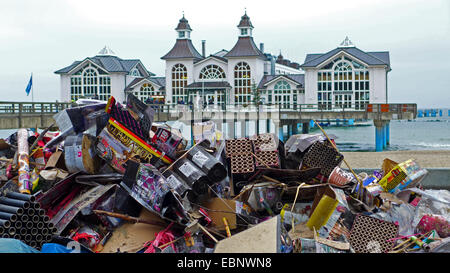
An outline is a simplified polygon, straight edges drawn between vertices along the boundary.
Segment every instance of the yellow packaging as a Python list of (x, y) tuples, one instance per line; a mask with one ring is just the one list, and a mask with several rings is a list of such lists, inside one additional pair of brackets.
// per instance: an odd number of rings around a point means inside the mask
[(427, 170), (420, 168), (417, 163), (411, 159), (397, 165), (387, 174), (380, 180), (379, 184), (385, 192), (396, 193), (405, 188), (409, 186), (413, 186), (420, 182), (427, 173)]
[(315, 230), (319, 230), (323, 225), (325, 225), (331, 216), (333, 212), (336, 208), (338, 204), (338, 200), (332, 198), (327, 195), (323, 195), (320, 201), (306, 224), (310, 230), (314, 230), (312, 229), (315, 228)]

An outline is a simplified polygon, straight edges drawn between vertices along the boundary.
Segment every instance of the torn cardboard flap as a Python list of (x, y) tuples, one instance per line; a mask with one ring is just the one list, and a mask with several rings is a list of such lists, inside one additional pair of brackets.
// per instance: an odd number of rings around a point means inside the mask
[[(112, 235), (110, 239), (105, 244), (101, 253), (110, 253), (123, 252), (134, 253), (138, 251), (143, 248), (146, 242), (151, 241), (155, 239), (155, 234), (165, 229), (165, 227), (160, 227), (142, 223), (131, 223), (127, 222), (122, 225), (115, 230)], [(157, 215), (143, 208), (138, 218), (143, 220), (160, 221), (160, 217)]]

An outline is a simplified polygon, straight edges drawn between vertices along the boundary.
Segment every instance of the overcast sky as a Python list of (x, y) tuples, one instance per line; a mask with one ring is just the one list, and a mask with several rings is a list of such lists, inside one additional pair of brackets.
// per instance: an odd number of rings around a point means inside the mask
[(256, 43), (264, 42), (266, 51), (277, 55), (281, 50), (283, 57), (302, 64), (307, 53), (324, 53), (337, 47), (347, 35), (357, 47), (365, 51), (389, 51), (392, 69), (388, 80), (389, 102), (417, 102), (419, 107), (450, 107), (450, 0), (363, 0), (277, 1), (255, 0), (200, 1), (172, 0), (168, 1), (130, 0), (23, 0), (7, 1), (1, 0), (0, 8), (0, 101), (31, 101), (31, 96), (26, 96), (25, 89), (31, 73), (33, 73), (35, 101), (53, 101), (59, 98), (60, 78), (53, 72), (68, 65), (74, 61), (94, 56), (107, 44), (120, 58), (139, 58), (148, 70), (162, 77), (164, 73), (164, 62), (159, 58), (170, 50), (176, 39), (175, 28), (183, 12), (193, 30), (191, 38), (198, 51), (201, 51), (201, 40), (206, 40), (206, 55), (214, 53), (222, 49), (231, 49), (238, 37), (237, 25), (246, 8), (254, 26), (253, 35)]

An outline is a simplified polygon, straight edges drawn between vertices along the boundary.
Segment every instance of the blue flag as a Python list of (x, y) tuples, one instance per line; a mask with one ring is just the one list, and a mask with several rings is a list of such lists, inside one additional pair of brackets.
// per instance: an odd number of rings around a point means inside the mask
[(32, 86), (32, 76), (31, 74), (30, 79), (25, 91), (26, 91), (27, 95), (28, 96), (31, 90)]

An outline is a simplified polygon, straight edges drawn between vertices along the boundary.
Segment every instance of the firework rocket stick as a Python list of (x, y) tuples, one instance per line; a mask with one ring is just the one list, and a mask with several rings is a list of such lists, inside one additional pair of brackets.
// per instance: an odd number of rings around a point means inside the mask
[(29, 167), (29, 156), (28, 135), (28, 130), (23, 128), (18, 130), (17, 136), (18, 148), (18, 162), (19, 168), (18, 172), (19, 176), (18, 180), (19, 184), (19, 189), (20, 193), (31, 194), (31, 190), (32, 186), (30, 182)]

